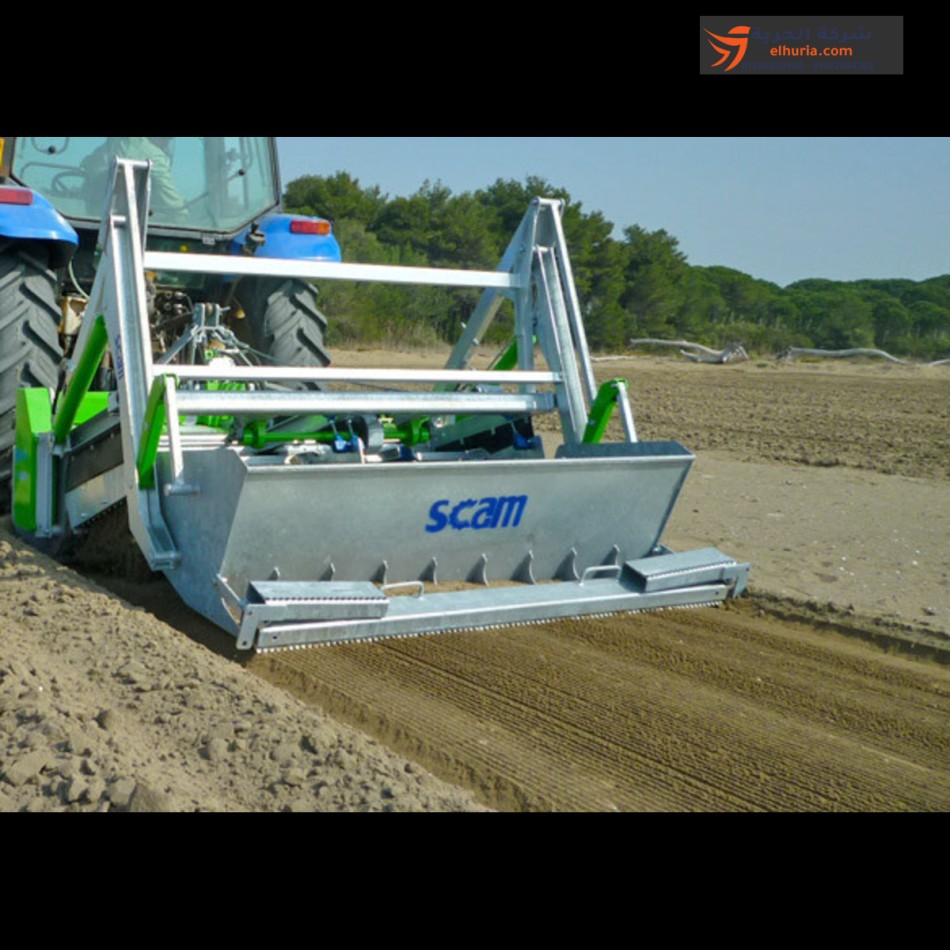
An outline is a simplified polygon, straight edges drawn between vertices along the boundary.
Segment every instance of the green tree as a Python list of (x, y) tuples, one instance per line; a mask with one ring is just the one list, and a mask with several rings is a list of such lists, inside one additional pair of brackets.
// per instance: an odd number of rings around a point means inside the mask
[(626, 337), (670, 337), (678, 335), (677, 318), (686, 297), (686, 277), (689, 271), (685, 255), (679, 250), (677, 239), (664, 230), (649, 232), (637, 225), (624, 229), (625, 245), (624, 264), (625, 288), (621, 302), (628, 315)]
[(796, 283), (788, 289), (799, 311), (801, 327), (817, 348), (842, 349), (874, 346), (874, 311), (872, 305), (864, 298), (859, 289), (849, 284), (825, 280), (809, 280)]
[(308, 176), (296, 179), (287, 186), (284, 197), (284, 205), (289, 212), (327, 218), (335, 222), (346, 220), (357, 220), (367, 227), (373, 226), (377, 216), (386, 205), (387, 198), (382, 195), (378, 186), (367, 188), (362, 187), (358, 181), (345, 172), (338, 172), (331, 177)]
[(570, 195), (562, 188), (555, 187), (545, 179), (535, 176), (530, 176), (523, 181), (497, 179), (489, 188), (476, 191), (473, 196), (474, 200), (485, 207), (489, 214), (489, 223), (498, 257), (504, 252), (517, 230), (532, 201), (536, 198), (545, 198), (570, 202)]
[[(899, 355), (937, 357), (950, 346), (950, 274), (917, 282), (900, 278), (842, 282), (816, 278), (799, 281), (784, 288), (728, 267), (691, 267), (676, 238), (663, 229), (651, 232), (636, 224), (623, 230), (623, 240), (614, 239), (614, 225), (599, 212), (588, 213), (565, 189), (535, 175), (522, 181), (498, 179), (482, 190), (456, 195), (440, 182), (427, 181), (411, 196), (391, 198), (340, 171), (330, 177), (306, 176), (289, 183), (284, 199), (288, 210), (332, 219), (346, 261), (478, 269), (495, 268), (533, 199), (540, 197), (563, 201), (563, 225), (588, 338), (593, 349), (621, 349), (631, 337), (684, 337), (716, 347), (739, 341), (751, 351), (779, 351), (791, 345), (842, 348), (879, 346)], [(324, 286), (323, 306), (331, 317), (329, 342), (454, 341), (476, 302), (478, 291), (341, 283)], [(511, 309), (506, 303), (493, 328), (493, 339), (502, 340), (511, 327)]]

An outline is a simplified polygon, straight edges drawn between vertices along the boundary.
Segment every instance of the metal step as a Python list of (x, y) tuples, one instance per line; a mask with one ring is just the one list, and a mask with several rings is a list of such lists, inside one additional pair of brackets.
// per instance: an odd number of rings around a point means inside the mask
[(259, 630), (264, 626), (275, 623), (311, 620), (317, 617), (325, 621), (365, 620), (382, 618), (386, 613), (391, 602), (377, 587), (368, 582), (301, 582), (255, 581), (249, 584), (247, 601), (243, 614), (238, 635), (238, 647), (245, 650), (251, 647)]
[(745, 590), (750, 564), (740, 564), (734, 559), (714, 548), (704, 548), (691, 551), (644, 558), (628, 561), (626, 565), (643, 583), (643, 591), (648, 592), (663, 591), (690, 585), (714, 583), (725, 583), (733, 585), (735, 597)]

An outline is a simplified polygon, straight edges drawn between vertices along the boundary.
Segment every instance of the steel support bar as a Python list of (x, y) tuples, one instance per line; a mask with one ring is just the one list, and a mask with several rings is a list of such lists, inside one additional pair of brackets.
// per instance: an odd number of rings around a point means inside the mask
[(529, 372), (484, 370), (409, 370), (342, 368), (215, 366), (162, 365), (154, 366), (155, 374), (171, 372), (180, 380), (201, 380), (259, 382), (279, 382), (304, 381), (338, 383), (421, 384), (477, 385), (481, 384), (504, 385), (531, 385), (558, 384), (561, 380), (560, 373), (535, 371)]
[[(150, 191), (148, 162), (120, 159), (115, 162), (113, 180), (99, 236), (102, 254), (87, 309), (93, 314), (103, 314), (114, 361), (118, 394), (125, 491), (131, 531), (153, 570), (174, 567), (180, 560), (180, 554), (165, 524), (156, 487), (140, 488), (137, 471), (154, 372), (151, 349), (151, 336), (146, 295), (144, 249)], [(80, 341), (87, 350), (87, 339), (81, 333)]]
[(525, 394), (485, 393), (395, 393), (391, 392), (371, 393), (325, 392), (295, 393), (222, 391), (179, 391), (177, 397), (180, 414), (187, 416), (220, 415), (263, 418), (312, 414), (319, 414), (327, 416), (361, 414), (414, 414), (437, 415), (474, 414), (518, 415), (539, 412), (552, 412), (555, 407), (554, 393)]
[(625, 434), (628, 441), (634, 443), (638, 441), (638, 438), (634, 416), (629, 396), (629, 388), (626, 380), (617, 380), (618, 393), (617, 404), (621, 413), (621, 418)]
[(491, 288), (510, 292), (520, 289), (518, 275), (505, 272), (306, 261), (240, 256), (221, 256), (150, 251), (144, 254), (144, 266), (150, 270), (179, 273), (221, 274), (239, 276), (263, 276), (294, 277), (312, 280), (327, 280), (473, 288)]
[(536, 252), (537, 258), (538, 306), (543, 309), (544, 320), (538, 319), (538, 339), (547, 361), (552, 368), (563, 375), (563, 382), (558, 392), (563, 393), (558, 405), (561, 415), (564, 441), (568, 443), (581, 441), (588, 415), (564, 298), (560, 272), (554, 252), (548, 248), (538, 248)]
[(588, 402), (592, 402), (596, 395), (597, 388), (579, 304), (561, 215), (551, 214), (551, 222), (555, 235), (554, 247), (559, 269), (563, 278), (564, 302), (570, 327), (580, 374), (584, 384)]

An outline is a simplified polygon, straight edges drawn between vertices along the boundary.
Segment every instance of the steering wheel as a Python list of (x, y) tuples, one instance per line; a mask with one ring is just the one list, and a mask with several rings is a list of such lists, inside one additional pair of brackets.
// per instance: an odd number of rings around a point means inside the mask
[[(70, 169), (58, 173), (51, 180), (50, 189), (52, 196), (66, 198), (74, 198), (80, 195), (87, 178), (86, 173), (78, 169)], [(78, 179), (78, 183), (71, 185), (65, 184), (71, 179)]]

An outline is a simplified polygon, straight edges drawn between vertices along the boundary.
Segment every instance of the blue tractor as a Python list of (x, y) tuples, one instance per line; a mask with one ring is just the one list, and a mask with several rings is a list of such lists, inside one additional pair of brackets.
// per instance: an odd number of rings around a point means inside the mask
[[(340, 262), (340, 249), (328, 220), (282, 213), (275, 138), (267, 137), (40, 137), (0, 137), (0, 514), (8, 512), (17, 392), (20, 387), (57, 388), (96, 273), (99, 233), (116, 158), (147, 160), (152, 164), (147, 250), (243, 255), (300, 260)], [(329, 363), (324, 341), (327, 322), (318, 308), (315, 286), (300, 278), (158, 274), (148, 274), (149, 316), (155, 351), (160, 354), (189, 326), (198, 304), (218, 304), (226, 316), (227, 328), (250, 363), (324, 367)]]

